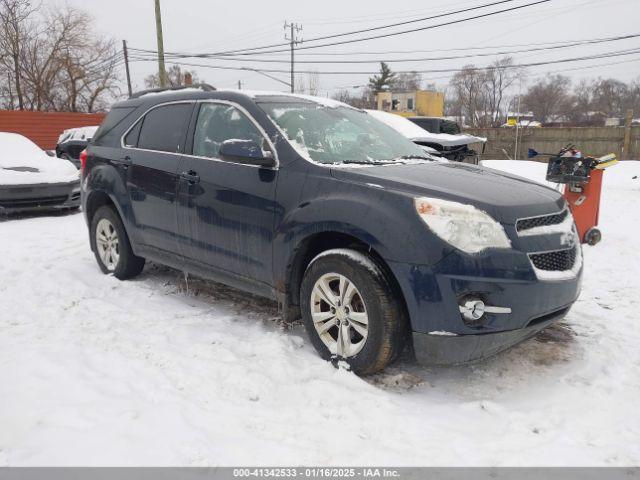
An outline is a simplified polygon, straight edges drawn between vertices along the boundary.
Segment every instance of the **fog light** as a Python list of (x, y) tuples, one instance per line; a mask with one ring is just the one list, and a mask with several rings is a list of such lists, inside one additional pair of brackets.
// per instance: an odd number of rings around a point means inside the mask
[(485, 312), (485, 306), (484, 302), (480, 299), (471, 297), (467, 297), (459, 307), (461, 313), (463, 317), (463, 319), (471, 323), (475, 323), (479, 321), (483, 316)]
[(502, 307), (489, 305), (485, 304), (481, 298), (473, 296), (467, 296), (460, 299), (459, 310), (466, 324), (476, 326), (482, 321), (486, 314), (511, 314), (512, 312), (511, 307)]

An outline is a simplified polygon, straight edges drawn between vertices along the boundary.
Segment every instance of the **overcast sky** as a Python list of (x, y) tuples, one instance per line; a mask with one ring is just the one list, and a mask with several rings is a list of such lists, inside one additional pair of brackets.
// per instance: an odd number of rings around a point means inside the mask
[[(479, 5), (492, 0), (401, 0), (393, 2), (342, 0), (303, 1), (299, 0), (252, 1), (242, 0), (218, 2), (214, 0), (161, 0), (165, 51), (212, 52), (282, 43), (285, 19), (303, 25), (303, 39), (373, 27)], [(541, 43), (600, 38), (640, 33), (640, 0), (552, 0), (546, 3), (483, 19), (388, 38), (319, 49), (300, 50), (296, 57), (301, 60), (372, 60), (461, 55), (472, 53), (502, 51), (509, 45), (515, 50), (535, 47)], [(130, 47), (156, 50), (154, 0), (65, 0), (68, 4), (87, 10), (95, 19), (96, 30), (120, 40), (126, 39)], [(568, 75), (576, 79), (597, 76), (620, 78), (625, 81), (640, 76), (640, 52), (631, 55), (529, 68), (529, 83), (552, 71)], [(526, 52), (512, 54), (518, 64), (580, 57), (640, 47), (640, 38), (548, 51)], [(255, 72), (193, 68), (204, 81), (221, 88), (232, 88), (241, 80), (244, 89), (287, 90), (285, 86)], [(497, 57), (473, 58), (391, 64), (393, 70), (436, 70), (460, 68), (466, 64), (486, 65)], [(321, 74), (320, 87), (324, 95), (339, 87), (367, 84), (368, 74), (335, 75)], [(364, 64), (298, 64), (298, 69), (324, 71), (370, 71), (379, 69), (376, 63)], [(182, 61), (217, 65), (288, 70), (287, 63), (259, 64), (248, 62), (191, 59)], [(414, 28), (484, 13), (479, 11), (343, 38), (347, 39)], [(148, 62), (132, 63), (133, 84), (141, 89), (144, 76), (156, 70), (156, 64)], [(444, 87), (451, 73), (426, 73), (422, 76)], [(530, 3), (536, 0), (519, 0), (486, 9), (490, 11)], [(352, 52), (383, 52), (387, 51), (412, 52), (381, 55), (334, 55)], [(277, 53), (268, 58), (288, 60), (288, 53)], [(288, 81), (288, 73), (272, 73), (277, 77)], [(43, 4), (60, 5), (54, 0), (44, 0)], [(501, 47), (481, 51), (477, 47)]]

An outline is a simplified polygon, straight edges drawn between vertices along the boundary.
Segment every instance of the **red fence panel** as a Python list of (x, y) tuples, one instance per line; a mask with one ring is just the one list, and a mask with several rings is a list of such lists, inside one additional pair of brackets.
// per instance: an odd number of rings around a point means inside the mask
[(65, 129), (88, 126), (100, 125), (106, 114), (102, 113), (95, 113), (91, 114), (67, 112), (48, 112), (14, 111), (0, 110), (0, 132), (18, 133), (30, 139), (44, 150), (51, 150), (55, 148), (59, 136)]

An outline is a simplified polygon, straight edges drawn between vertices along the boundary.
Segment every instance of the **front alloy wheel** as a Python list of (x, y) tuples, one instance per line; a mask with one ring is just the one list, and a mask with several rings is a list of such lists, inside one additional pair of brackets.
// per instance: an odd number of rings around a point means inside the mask
[(345, 276), (337, 273), (332, 272), (324, 275), (317, 280), (313, 288), (311, 298), (311, 313), (316, 331), (320, 338), (331, 354), (344, 358), (353, 356), (360, 352), (366, 342), (368, 335), (368, 316), (364, 301), (359, 291), (352, 281)]
[(344, 248), (325, 251), (312, 260), (305, 272), (300, 289), (300, 304), (304, 325), (311, 342), (323, 358), (346, 361), (353, 371), (361, 375), (376, 373), (383, 369), (399, 355), (405, 343), (408, 325), (400, 294), (392, 286), (390, 278), (379, 264), (364, 252)]

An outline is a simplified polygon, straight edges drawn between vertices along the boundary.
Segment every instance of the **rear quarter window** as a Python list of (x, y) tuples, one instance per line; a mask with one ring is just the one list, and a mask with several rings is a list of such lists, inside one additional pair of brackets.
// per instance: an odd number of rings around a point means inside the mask
[(137, 107), (114, 107), (108, 114), (94, 135), (92, 141), (95, 144), (99, 144), (104, 143), (108, 134), (132, 113)]

